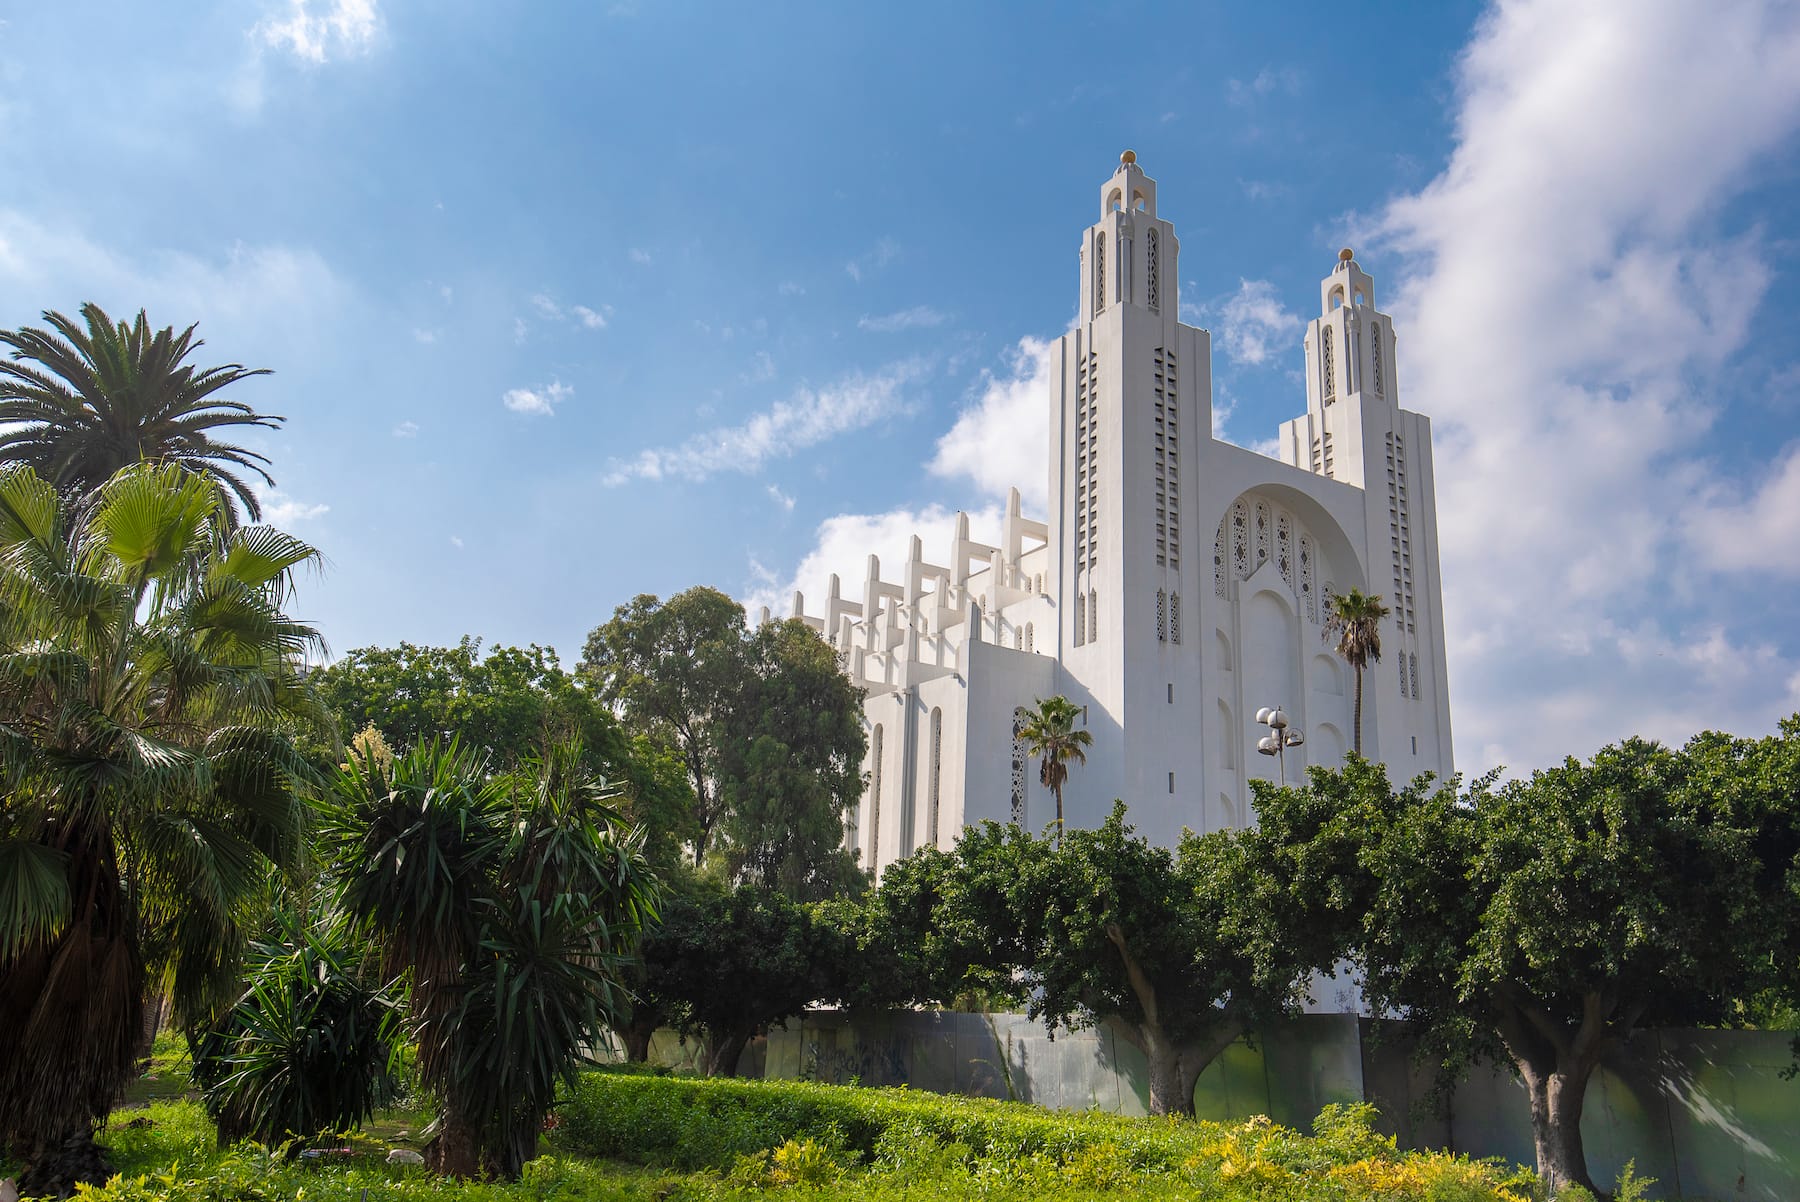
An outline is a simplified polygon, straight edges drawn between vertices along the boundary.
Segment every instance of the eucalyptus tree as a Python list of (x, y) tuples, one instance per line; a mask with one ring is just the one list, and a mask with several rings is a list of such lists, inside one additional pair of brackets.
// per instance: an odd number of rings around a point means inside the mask
[(261, 894), (268, 866), (293, 867), (303, 855), (308, 811), (297, 792), (309, 770), (293, 741), (297, 728), (321, 717), (304, 683), (302, 661), (321, 647), (315, 631), (284, 614), (297, 571), (318, 561), (313, 547), (271, 528), (234, 524), (220, 485), (174, 464), (127, 468), (80, 506), (27, 466), (0, 467), (0, 1141), (28, 1164), (25, 1192), (58, 1192), (106, 1173), (91, 1137), (135, 1072), (144, 995), (153, 975), (170, 990), (183, 1022), (200, 1023), (234, 991), (247, 905)]
[(1355, 588), (1345, 593), (1332, 595), (1328, 601), (1324, 633), (1327, 640), (1336, 639), (1336, 651), (1354, 670), (1353, 750), (1358, 756), (1362, 754), (1363, 676), (1368, 663), (1379, 661), (1381, 653), (1380, 622), (1392, 611), (1383, 604), (1381, 595), (1368, 595)]
[(0, 462), (25, 463), (64, 492), (90, 494), (126, 466), (141, 462), (178, 463), (225, 486), (252, 520), (260, 520), (261, 510), (250, 475), (273, 487), (266, 456), (248, 447), (218, 439), (213, 432), (229, 427), (276, 428), (285, 420), (218, 395), (227, 388), (269, 371), (232, 364), (200, 369), (186, 361), (202, 345), (192, 324), (178, 334), (171, 326), (153, 332), (142, 309), (132, 322), (115, 321), (91, 301), (79, 309), (80, 322), (52, 310), (42, 315), (49, 328), (28, 327), (0, 332), (0, 343), (11, 348), (10, 358), (0, 360), (0, 426)]
[(1019, 732), (1029, 755), (1040, 760), (1040, 782), (1054, 794), (1056, 809), (1056, 839), (1060, 843), (1064, 825), (1063, 786), (1068, 780), (1070, 763), (1085, 764), (1086, 750), (1093, 743), (1090, 731), (1076, 728), (1075, 720), (1082, 710), (1065, 697), (1059, 695), (1046, 699), (1038, 699), (1034, 708), (1028, 711)]

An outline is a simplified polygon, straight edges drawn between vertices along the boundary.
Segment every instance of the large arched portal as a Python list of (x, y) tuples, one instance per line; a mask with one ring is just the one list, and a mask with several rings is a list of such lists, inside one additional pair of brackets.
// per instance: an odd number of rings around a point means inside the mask
[(1248, 778), (1277, 779), (1279, 760), (1257, 753), (1257, 741), (1269, 731), (1254, 721), (1259, 709), (1279, 705), (1307, 741), (1286, 751), (1286, 780), (1300, 781), (1308, 764), (1338, 765), (1343, 757), (1342, 735), (1351, 719), (1345, 674), (1325, 633), (1330, 594), (1363, 586), (1365, 574), (1349, 537), (1321, 503), (1298, 490), (1281, 486), (1262, 486), (1242, 493), (1228, 505), (1216, 529), (1212, 597), (1213, 645), (1233, 648), (1232, 663), (1215, 665), (1207, 675), (1217, 705), (1206, 711), (1233, 715), (1240, 728), (1220, 739), (1236, 753), (1218, 756), (1208, 768), (1212, 781), (1207, 795), (1233, 798), (1239, 815), (1248, 813)]

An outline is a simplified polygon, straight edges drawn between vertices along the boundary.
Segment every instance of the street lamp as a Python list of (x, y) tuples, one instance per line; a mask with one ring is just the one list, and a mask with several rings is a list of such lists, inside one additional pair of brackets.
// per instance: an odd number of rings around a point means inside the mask
[(1278, 757), (1280, 784), (1285, 788), (1285, 748), (1291, 746), (1298, 746), (1304, 743), (1303, 733), (1297, 728), (1290, 727), (1288, 719), (1281, 707), (1264, 707), (1256, 712), (1256, 722), (1270, 728), (1270, 733), (1258, 740), (1257, 749), (1260, 754)]

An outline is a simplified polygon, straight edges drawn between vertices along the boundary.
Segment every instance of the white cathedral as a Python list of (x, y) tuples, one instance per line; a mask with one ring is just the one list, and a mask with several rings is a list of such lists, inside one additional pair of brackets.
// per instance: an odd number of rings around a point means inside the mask
[[(1070, 827), (1097, 826), (1122, 798), (1132, 824), (1152, 841), (1172, 846), (1182, 832), (1237, 827), (1252, 819), (1248, 781), (1338, 764), (1352, 744), (1353, 674), (1323, 633), (1327, 597), (1354, 588), (1382, 595), (1392, 612), (1381, 631), (1382, 658), (1364, 673), (1363, 753), (1388, 765), (1395, 780), (1452, 769), (1430, 430), (1426, 417), (1400, 408), (1392, 321), (1376, 308), (1373, 282), (1346, 249), (1322, 284), (1320, 312), (1304, 333), (1307, 412), (1280, 427), (1280, 462), (1213, 438), (1209, 333), (1178, 320), (1178, 239), (1157, 210), (1156, 186), (1128, 151), (1100, 192), (1099, 219), (1081, 237), (1079, 320), (1051, 352), (1061, 372), (1050, 393), (1049, 521), (1025, 517), (1013, 489), (997, 546), (973, 542), (963, 514), (943, 562), (927, 562), (919, 538), (893, 581), (870, 555), (861, 602), (843, 600), (836, 576), (817, 616), (795, 595), (794, 612), (835, 645), (851, 678), (866, 689), (866, 790), (845, 835), (874, 873), (925, 844), (949, 847), (965, 825), (993, 818), (1039, 830), (1054, 819), (1054, 804), (1017, 736), (1023, 710), (1058, 693), (1075, 703), (1094, 742), (1065, 785), (1065, 820)], [(1260, 709), (1279, 706), (1304, 740), (1277, 757), (1258, 754)]]

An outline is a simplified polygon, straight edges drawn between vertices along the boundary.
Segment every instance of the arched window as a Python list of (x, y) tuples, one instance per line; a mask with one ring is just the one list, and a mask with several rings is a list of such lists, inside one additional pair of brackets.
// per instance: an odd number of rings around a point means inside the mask
[(1034, 627), (1033, 623), (1028, 622), (1025, 627), (1025, 651), (1035, 653), (1035, 648)]
[(1014, 626), (1015, 650), (1024, 650), (1025, 642), (1025, 633), (1023, 627)]
[(1102, 232), (1096, 236), (1094, 263), (1094, 294), (1093, 311), (1096, 316), (1104, 309), (1106, 301), (1106, 235)]
[(942, 750), (942, 708), (933, 707), (930, 717), (930, 756), (928, 822), (928, 841), (931, 846), (937, 846), (939, 842), (941, 793), (940, 789)]

